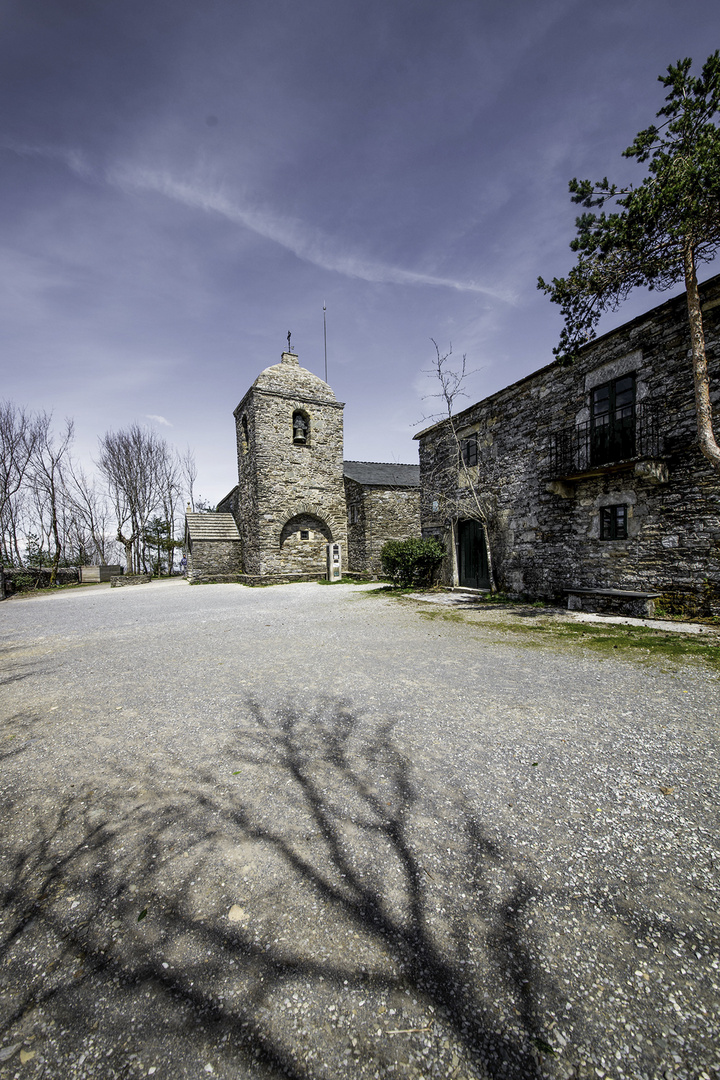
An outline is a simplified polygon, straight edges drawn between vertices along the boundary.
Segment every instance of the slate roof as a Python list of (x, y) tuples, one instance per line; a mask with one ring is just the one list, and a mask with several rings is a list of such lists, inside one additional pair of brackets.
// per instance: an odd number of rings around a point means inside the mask
[(235, 521), (232, 515), (228, 513), (210, 513), (188, 512), (186, 516), (186, 527), (192, 540), (197, 541), (215, 540), (220, 541), (230, 540), (239, 541), (240, 537)]
[(369, 486), (398, 487), (405, 487), (416, 488), (420, 485), (419, 465), (355, 461), (343, 461), (344, 475), (362, 485)]

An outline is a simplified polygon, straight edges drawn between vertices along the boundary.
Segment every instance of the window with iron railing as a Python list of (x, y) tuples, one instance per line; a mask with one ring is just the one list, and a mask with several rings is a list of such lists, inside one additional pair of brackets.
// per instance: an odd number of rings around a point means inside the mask
[(635, 453), (635, 431), (636, 427), (635, 404), (635, 375), (629, 374), (593, 389), (591, 395), (590, 438), (590, 465), (601, 465), (633, 457)]
[[(551, 474), (560, 477), (600, 470), (624, 461), (642, 457), (657, 458), (661, 455), (660, 415), (658, 403), (644, 401), (639, 403), (634, 400), (634, 384), (631, 388), (606, 384), (615, 390), (606, 395), (593, 391), (590, 420), (553, 433), (549, 439), (547, 467)], [(598, 392), (604, 391), (608, 387), (597, 387)]]

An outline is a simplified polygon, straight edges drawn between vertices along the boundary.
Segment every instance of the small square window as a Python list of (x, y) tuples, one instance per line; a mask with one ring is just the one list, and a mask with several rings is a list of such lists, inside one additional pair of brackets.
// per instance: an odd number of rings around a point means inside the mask
[(600, 511), (600, 538), (604, 540), (627, 539), (627, 505), (621, 504), (602, 507)]
[(310, 536), (309, 530), (300, 530), (300, 539), (303, 540), (309, 540)]

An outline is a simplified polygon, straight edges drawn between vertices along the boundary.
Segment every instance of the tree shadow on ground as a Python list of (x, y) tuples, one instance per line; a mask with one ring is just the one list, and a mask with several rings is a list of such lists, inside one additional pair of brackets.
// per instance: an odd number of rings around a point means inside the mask
[(3, 867), (1, 962), (10, 974), (0, 1018), (2, 1035), (19, 1043), (33, 1034), (49, 1075), (65, 1075), (82, 1050), (87, 1076), (130, 1077), (167, 1065), (175, 1077), (198, 1077), (204, 1070), (228, 1077), (436, 1076), (530, 1078), (554, 1074), (544, 1010), (563, 1008), (552, 977), (538, 965), (526, 914), (540, 892), (460, 798), (426, 790), (411, 762), (398, 751), (389, 728), (373, 726), (340, 702), (326, 702), (305, 709), (293, 704), (272, 712), (250, 702), (219, 756), (197, 773), (179, 759), (116, 766), (112, 782), (79, 780), (71, 793), (11, 791), (2, 807), (3, 820), (11, 824)]

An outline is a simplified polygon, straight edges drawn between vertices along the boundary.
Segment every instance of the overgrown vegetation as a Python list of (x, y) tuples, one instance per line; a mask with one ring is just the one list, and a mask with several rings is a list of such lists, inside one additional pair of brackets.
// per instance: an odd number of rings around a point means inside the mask
[(431, 585), (436, 573), (446, 554), (444, 547), (435, 539), (412, 538), (402, 541), (387, 541), (381, 551), (382, 569), (394, 585), (401, 588), (421, 587)]

